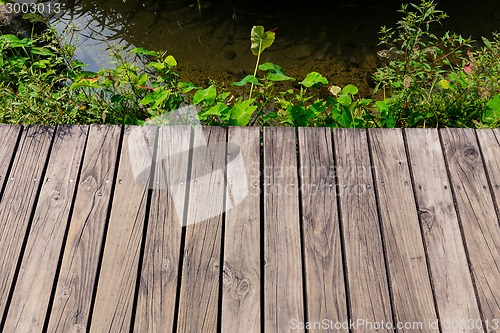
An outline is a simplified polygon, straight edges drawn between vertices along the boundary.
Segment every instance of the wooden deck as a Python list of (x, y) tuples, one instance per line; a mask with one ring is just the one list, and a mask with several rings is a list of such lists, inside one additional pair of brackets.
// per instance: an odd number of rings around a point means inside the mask
[(0, 331), (5, 332), (245, 332), (303, 332), (306, 325), (309, 332), (500, 332), (500, 130), (446, 129), (377, 129), (369, 130), (310, 128), (232, 128), (175, 126), (155, 127), (85, 126), (0, 126)]

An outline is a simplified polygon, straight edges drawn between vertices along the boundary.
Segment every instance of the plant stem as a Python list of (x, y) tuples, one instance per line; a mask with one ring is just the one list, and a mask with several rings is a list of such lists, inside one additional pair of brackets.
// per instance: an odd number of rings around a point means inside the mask
[[(256, 75), (260, 59), (261, 50), (262, 44), (262, 40), (261, 38), (259, 45), (258, 57), (257, 60), (254, 72), (254, 78)], [(250, 100), (251, 98), (254, 85), (252, 82), (249, 98)]]

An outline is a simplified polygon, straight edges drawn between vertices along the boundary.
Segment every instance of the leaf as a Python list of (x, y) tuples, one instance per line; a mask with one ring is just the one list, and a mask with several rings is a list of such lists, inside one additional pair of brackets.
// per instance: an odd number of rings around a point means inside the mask
[(390, 112), (388, 105), (385, 102), (381, 101), (377, 101), (375, 104), (377, 108), (381, 115), (381, 126), (385, 128), (394, 128), (394, 127), (396, 123), (396, 119), (394, 113)]
[(449, 85), (450, 86), (448, 81), (444, 79), (443, 79), (439, 81), (439, 83), (444, 90), (445, 88), (445, 90), (449, 89)]
[(316, 72), (310, 72), (303, 81), (299, 83), (307, 87), (315, 86), (315, 87), (319, 86), (320, 82), (322, 84), (328, 84), (328, 82), (326, 78), (325, 78), (320, 74)]
[(342, 93), (345, 94), (351, 94), (353, 95), (358, 93), (358, 88), (355, 86), (351, 84), (349, 84), (343, 88)]
[(150, 62), (152, 63), (149, 63), (147, 67), (149, 68), (153, 67), (156, 71), (160, 71), (164, 69), (166, 67), (164, 63), (154, 62)]
[(39, 47), (35, 47), (31, 49), (31, 51), (33, 54), (37, 54), (45, 56), (55, 56), (55, 54), (49, 50), (47, 49), (43, 49)]
[(349, 107), (351, 105), (352, 101), (351, 97), (349, 95), (343, 94), (337, 98), (337, 102), (344, 106)]
[(205, 101), (205, 103), (209, 105), (214, 103), (216, 96), (216, 89), (215, 85), (212, 85), (207, 88), (202, 90), (198, 90), (195, 94), (193, 98), (193, 102), (194, 104), (198, 104), (204, 101)]
[(140, 55), (146, 55), (158, 57), (158, 56), (157, 52), (153, 51), (149, 51), (143, 48), (135, 48), (131, 50), (130, 49), (129, 53), (136, 53)]
[(275, 37), (275, 33), (270, 31), (265, 32), (263, 26), (254, 26), (251, 31), (251, 50), (254, 55), (259, 55), (265, 49), (273, 44)]
[(194, 89), (199, 89), (191, 82), (179, 82), (178, 84), (178, 88), (183, 92), (181, 93), (186, 93)]
[(329, 91), (332, 95), (336, 96), (341, 92), (341, 88), (338, 86), (332, 86), (328, 89)]
[(169, 96), (170, 92), (169, 90), (163, 90), (152, 93), (151, 93), (145, 96), (140, 102), (141, 105), (148, 105), (152, 103), (155, 103), (150, 107), (153, 109), (157, 107)]
[(212, 116), (221, 116), (227, 111), (228, 107), (228, 106), (223, 103), (219, 102), (217, 104), (209, 109), (205, 112), (203, 114), (199, 115), (200, 120), (205, 120), (209, 115)]
[(169, 66), (169, 67), (173, 67), (177, 66), (177, 62), (175, 58), (171, 55), (167, 56), (163, 62)]
[(490, 51), (494, 51), (493, 49), (490, 41), (484, 37), (482, 37), (482, 39), (484, 43)]
[(249, 123), (252, 113), (256, 110), (257, 106), (255, 105), (251, 105), (256, 99), (249, 99), (236, 104), (231, 110), (230, 118), (229, 123), (230, 126), (245, 126)]
[(500, 118), (500, 94), (496, 94), (487, 104), (485, 110), (483, 113), (483, 117), (482, 118), (483, 122), (488, 123), (498, 121)]
[(295, 80), (294, 78), (286, 76), (286, 75), (283, 69), (279, 66), (269, 62), (263, 64), (258, 67), (261, 70), (269, 70), (267, 76), (269, 80), (274, 81)]
[(247, 75), (245, 78), (238, 82), (234, 82), (230, 84), (233, 86), (243, 86), (247, 84), (249, 82), (258, 85), (263, 85), (259, 83), (257, 78), (255, 76), (251, 75)]

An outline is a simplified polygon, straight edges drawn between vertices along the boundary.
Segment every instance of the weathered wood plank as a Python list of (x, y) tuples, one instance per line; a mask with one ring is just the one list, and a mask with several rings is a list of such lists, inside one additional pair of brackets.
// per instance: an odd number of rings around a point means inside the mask
[(157, 160), (145, 246), (134, 329), (134, 332), (172, 332), (173, 327), (178, 279), (179, 260), (181, 248), (181, 233), (183, 218), (186, 189), (186, 181), (188, 174), (188, 161), (190, 149), (191, 126), (164, 126), (159, 129)]
[[(487, 175), (490, 181), (497, 209), (500, 209), (500, 129), (476, 129), (477, 136), (479, 140), (481, 150), (483, 154)], [(497, 215), (500, 215), (500, 211), (497, 211)]]
[(192, 163), (192, 168), (189, 183), (189, 195), (185, 244), (180, 295), (177, 333), (202, 332), (216, 332), (218, 311), (221, 238), (222, 232), (222, 213), (224, 209), (224, 199), (226, 190), (224, 178), (224, 172), (226, 156), (226, 130), (218, 127), (203, 127), (197, 126), (194, 133)]
[(143, 233), (150, 180), (157, 131), (157, 127), (143, 126), (127, 126), (125, 128), (116, 184), (107, 232), (92, 319), (90, 326), (90, 332), (122, 332), (130, 330), (132, 316), (132, 312)]
[[(341, 220), (344, 242), (351, 316), (351, 320), (364, 319), (372, 323), (393, 322), (383, 247), (376, 203), (366, 130), (356, 129), (333, 129), (337, 176), (339, 188)], [(392, 329), (384, 329), (383, 332), (392, 332)]]
[[(415, 188), (417, 207), (423, 231), (423, 236), (427, 250), (440, 321), (444, 324), (458, 319), (471, 320), (475, 323), (481, 319), (469, 270), (465, 251), (446, 170), (444, 158), (437, 129), (406, 129), (406, 136)], [(459, 332), (484, 332), (479, 325), (467, 325)], [(442, 330), (446, 332), (458, 332), (454, 328), (447, 325), (442, 325)]]
[(498, 218), (494, 210), (493, 202), (480, 152), (473, 129), (441, 129), (442, 141), (454, 194), (466, 242), (473, 276), (478, 294), (480, 307), (485, 319), (491, 321), (500, 319), (500, 231)]
[(400, 129), (369, 129), (370, 144), (372, 153), (375, 178), (385, 246), (393, 300), (395, 321), (405, 323), (421, 322), (422, 326), (416, 330), (424, 333), (434, 331), (427, 323), (437, 320), (423, 242), (416, 207), (402, 133)]
[(3, 187), (6, 181), (8, 168), (11, 162), (15, 152), (14, 149), (20, 133), (22, 129), (20, 125), (0, 125), (0, 192)]
[(266, 332), (289, 332), (294, 322), (304, 322), (304, 311), (301, 248), (300, 239), (301, 235), (299, 213), (298, 180), (295, 128), (276, 128), (264, 127), (264, 134), (264, 254), (265, 263), (264, 268), (264, 328)]
[(13, 278), (20, 255), (21, 249), (37, 194), (53, 136), (54, 126), (29, 126), (23, 132), (8, 180), (5, 186), (5, 191), (0, 206), (0, 318), (4, 313)]
[(228, 148), (227, 181), (230, 189), (229, 196), (226, 200), (226, 208), (223, 279), (222, 312), (222, 332), (232, 333), (237, 332), (260, 332), (261, 325), (260, 318), (260, 278), (261, 274), (260, 269), (260, 132), (258, 127), (230, 127), (228, 135)]
[[(302, 211), (304, 234), (304, 255), (307, 299), (308, 321), (319, 323), (326, 318), (335, 322), (347, 322), (347, 304), (345, 291), (341, 244), (336, 195), (334, 161), (330, 128), (298, 128), (299, 143)], [(348, 332), (348, 329), (336, 329), (331, 326), (329, 331), (316, 326), (311, 328), (308, 332)]]
[(48, 332), (81, 332), (86, 331), (102, 242), (116, 165), (121, 130), (119, 126), (90, 126), (83, 163), (72, 215), (55, 294), (48, 327)]
[(27, 244), (6, 320), (4, 330), (8, 332), (42, 332), (46, 313), (52, 289), (50, 287), (54, 282), (58, 262), (61, 251), (64, 234), (67, 226), (69, 214), (74, 195), (76, 182), (72, 181), (77, 178), (80, 168), (88, 130), (87, 126), (70, 126), (60, 125), (57, 129), (53, 146), (37, 204)]

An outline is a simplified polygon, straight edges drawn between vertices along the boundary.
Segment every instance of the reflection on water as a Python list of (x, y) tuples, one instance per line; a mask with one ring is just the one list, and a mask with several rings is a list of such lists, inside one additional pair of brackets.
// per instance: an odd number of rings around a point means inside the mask
[[(321, 72), (331, 83), (340, 84), (354, 83), (367, 88), (360, 91), (367, 93), (371, 74), (380, 62), (376, 55), (379, 29), (382, 25), (392, 26), (401, 17), (396, 11), (400, 6), (401, 1), (347, 0), (331, 1), (311, 0), (295, 1), (291, 0), (270, 4), (262, 1), (201, 0), (201, 19), (196, 0), (175, 1), (103, 0), (61, 1), (66, 13), (57, 19), (62, 25), (74, 20), (80, 31), (80, 49), (78, 56), (85, 62), (91, 64), (91, 70), (96, 70), (101, 66), (108, 66), (107, 44), (114, 43), (157, 50), (166, 50), (178, 60), (182, 78), (203, 85), (209, 84), (207, 77), (220, 81), (235, 81), (252, 72), (257, 58), (250, 53), (249, 33), (253, 25), (262, 25), (267, 29), (277, 28), (275, 44), (262, 54), (261, 62), (270, 61), (282, 66), (289, 75), (301, 78), (308, 72), (314, 70)], [(481, 35), (489, 36), (491, 31), (500, 30), (500, 11), (495, 1), (437, 0), (438, 8), (448, 13), (450, 17), (440, 31), (451, 30), (477, 39)]]

